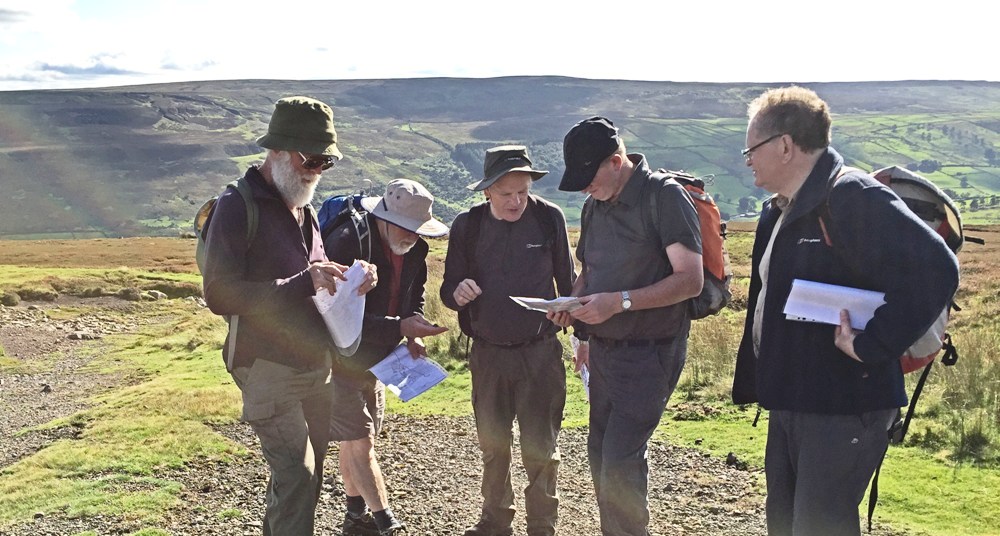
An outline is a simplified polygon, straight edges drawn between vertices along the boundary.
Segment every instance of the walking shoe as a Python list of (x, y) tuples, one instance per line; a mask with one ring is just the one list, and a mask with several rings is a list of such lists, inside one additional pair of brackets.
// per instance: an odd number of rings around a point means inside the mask
[(493, 523), (490, 519), (483, 517), (475, 525), (465, 530), (463, 536), (513, 536), (513, 529), (511, 526), (499, 527)]
[(342, 534), (345, 536), (381, 536), (371, 512), (367, 512), (360, 516), (356, 516), (350, 513), (345, 514), (345, 518), (343, 523)]

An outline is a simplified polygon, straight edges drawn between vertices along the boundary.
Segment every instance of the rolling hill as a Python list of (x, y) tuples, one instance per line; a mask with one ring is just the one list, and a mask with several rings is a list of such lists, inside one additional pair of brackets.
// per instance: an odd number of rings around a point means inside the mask
[[(514, 77), (487, 79), (440, 79), (309, 81), (240, 80), (76, 90), (0, 92), (0, 238), (53, 238), (119, 236), (174, 236), (187, 230), (196, 208), (261, 156), (254, 140), (263, 133), (275, 99), (304, 93), (332, 104), (345, 160), (320, 183), (319, 196), (359, 189), (370, 180), (377, 192), (391, 178), (410, 177), (427, 184), (439, 199), (435, 211), (447, 222), (476, 198), (464, 187), (481, 174), (483, 150), (499, 143), (525, 143), (537, 166), (551, 171), (534, 189), (564, 207), (572, 224), (578, 217), (582, 196), (555, 190), (562, 171), (561, 137), (578, 120), (596, 114), (608, 116), (622, 129), (630, 150), (646, 153), (652, 164), (715, 177), (711, 188), (726, 216), (757, 208), (765, 193), (753, 188), (752, 178), (739, 153), (744, 144), (746, 103), (768, 86), (760, 84), (713, 84), (591, 80), (555, 77)], [(933, 81), (806, 84), (827, 100), (835, 114), (834, 144), (851, 164), (868, 169), (894, 164), (917, 166), (957, 199), (967, 221), (985, 223), (1000, 222), (1000, 157), (1000, 83)]]

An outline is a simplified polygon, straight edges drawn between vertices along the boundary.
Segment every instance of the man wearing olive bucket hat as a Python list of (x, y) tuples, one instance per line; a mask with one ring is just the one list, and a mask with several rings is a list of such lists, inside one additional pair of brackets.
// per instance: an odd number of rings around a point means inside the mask
[(531, 183), (548, 173), (533, 169), (525, 146), (500, 146), (485, 152), (484, 178), (468, 187), (484, 193), (487, 200), (458, 215), (452, 225), (440, 297), (446, 306), (459, 312), (460, 325), (473, 341), (469, 367), (472, 375), (472, 402), (484, 467), (482, 485), (483, 505), (480, 520), (464, 532), (465, 536), (511, 535), (514, 512), (510, 474), (513, 422), (516, 417), (519, 426), (522, 457), (529, 483), (524, 492), (528, 536), (555, 535), (558, 501), (556, 482), (560, 456), (557, 445), (566, 395), (565, 373), (561, 345), (555, 336), (558, 329), (542, 312), (530, 311), (511, 301), (510, 296), (549, 298), (570, 295), (575, 276), (564, 216), (559, 207), (529, 193)]
[[(386, 356), (404, 339), (414, 359), (427, 354), (421, 338), (442, 333), (448, 329), (434, 325), (423, 317), (424, 288), (427, 277), (426, 259), (430, 246), (420, 237), (439, 237), (448, 233), (448, 227), (431, 216), (433, 197), (425, 187), (413, 180), (397, 179), (388, 183), (384, 196), (362, 198), (361, 203), (366, 210), (368, 237), (360, 238), (355, 223), (349, 218), (330, 232), (325, 241), (326, 250), (331, 259), (349, 266), (356, 259), (368, 260), (378, 268), (379, 285), (366, 296), (361, 342), (355, 355), (341, 359), (337, 374), (333, 380), (333, 408), (331, 426), (331, 440), (340, 442), (339, 460), (345, 489), (347, 511), (342, 529), (344, 535), (391, 536), (403, 529), (403, 524), (396, 520), (389, 506), (385, 481), (375, 454), (375, 442), (383, 422), (385, 407), (385, 388), (368, 369)], [(370, 240), (370, 247), (362, 248), (360, 240)], [(363, 259), (363, 249), (367, 249), (370, 259)]]
[[(347, 267), (328, 261), (310, 202), (322, 173), (341, 159), (330, 106), (309, 97), (290, 97), (277, 100), (266, 134), (256, 142), (267, 151), (263, 164), (250, 167), (240, 181), (250, 192), (246, 198), (235, 188), (226, 188), (208, 215), (203, 278), (205, 300), (213, 313), (228, 317), (230, 329), (222, 353), (228, 369), (242, 394), (242, 419), (250, 424), (260, 440), (261, 450), (270, 470), (262, 531), (265, 536), (313, 535), (315, 510), (323, 479), (323, 465), (329, 441), (332, 364), (336, 348), (312, 299), (318, 289), (327, 288), (332, 294)], [(375, 285), (375, 270), (369, 267), (360, 292), (365, 293)], [(256, 214), (255, 226), (247, 215)]]

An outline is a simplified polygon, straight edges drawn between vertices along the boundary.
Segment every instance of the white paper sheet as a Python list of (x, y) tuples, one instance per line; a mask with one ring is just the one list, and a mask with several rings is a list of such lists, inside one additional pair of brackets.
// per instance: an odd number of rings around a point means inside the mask
[(840, 325), (840, 310), (845, 309), (849, 311), (852, 329), (863, 330), (877, 308), (885, 303), (884, 294), (885, 293), (799, 279), (795, 279), (783, 311), (789, 320), (816, 322), (835, 325)]
[(321, 315), (333, 339), (336, 346), (340, 349), (356, 348), (361, 336), (365, 304), (365, 296), (357, 293), (365, 278), (365, 272), (360, 262), (356, 261), (345, 273), (346, 281), (336, 280), (337, 291), (332, 295), (325, 289), (320, 289), (313, 298), (317, 308)]
[(447, 372), (437, 363), (428, 357), (413, 359), (405, 343), (398, 346), (384, 359), (369, 369), (388, 389), (405, 402), (424, 392), (440, 382), (448, 376)]
[(583, 306), (577, 297), (560, 297), (550, 300), (538, 298), (522, 297), (517, 297), (511, 296), (510, 298), (517, 303), (530, 310), (545, 312), (553, 311), (554, 312), (560, 312), (564, 311), (571, 312)]

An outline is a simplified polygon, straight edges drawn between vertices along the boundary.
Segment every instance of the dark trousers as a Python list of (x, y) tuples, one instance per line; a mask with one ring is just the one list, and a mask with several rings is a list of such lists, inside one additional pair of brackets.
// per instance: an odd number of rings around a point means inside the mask
[(555, 336), (523, 347), (506, 348), (474, 340), (470, 360), (470, 369), (472, 376), (472, 401), (484, 467), (482, 485), (483, 515), (499, 528), (510, 526), (514, 516), (511, 466), (514, 417), (519, 424), (522, 459), (529, 483), (524, 491), (528, 534), (553, 535), (558, 515), (557, 471), (560, 459), (557, 443), (566, 397), (565, 368), (562, 358), (562, 348)]
[(858, 508), (876, 468), (885, 453), (888, 443), (887, 430), (896, 413), (896, 409), (874, 411), (858, 415), (829, 415), (773, 410), (769, 412), (768, 435), (765, 456), (765, 471), (767, 486), (766, 513), (769, 536), (805, 536), (809, 535), (852, 536), (860, 535)]
[(606, 536), (646, 536), (649, 519), (647, 496), (648, 467), (647, 458), (647, 444), (659, 422), (669, 397), (675, 388), (685, 361), (687, 341), (686, 335), (674, 338), (671, 343), (660, 346), (634, 347), (613, 347), (596, 340), (590, 344), (590, 432), (588, 442), (588, 455), (599, 508), (602, 534)]

